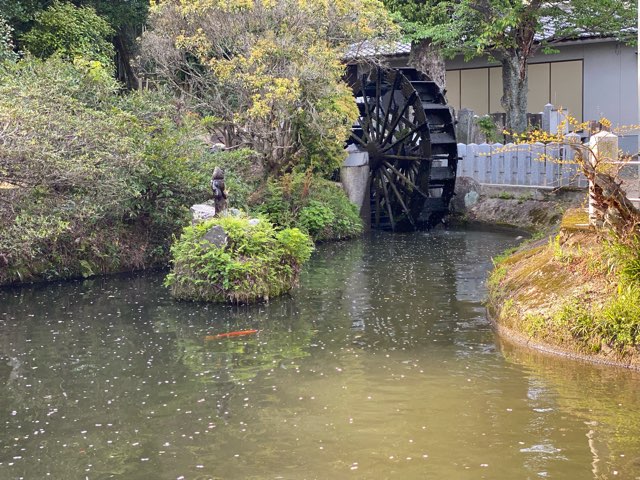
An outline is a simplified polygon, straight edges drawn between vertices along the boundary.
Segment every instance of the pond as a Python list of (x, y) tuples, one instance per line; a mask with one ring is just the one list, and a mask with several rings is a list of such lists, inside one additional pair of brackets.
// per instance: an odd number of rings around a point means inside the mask
[[(432, 479), (640, 478), (640, 376), (635, 372), (593, 366), (541, 355), (500, 341), (490, 327), (482, 304), (491, 257), (517, 242), (513, 234), (476, 231), (438, 231), (412, 234), (377, 233), (356, 242), (319, 245), (294, 295), (255, 306), (235, 307), (173, 302), (162, 285), (163, 273), (148, 273), (0, 290), (0, 479)], [(259, 330), (242, 336), (217, 338), (223, 332)]]

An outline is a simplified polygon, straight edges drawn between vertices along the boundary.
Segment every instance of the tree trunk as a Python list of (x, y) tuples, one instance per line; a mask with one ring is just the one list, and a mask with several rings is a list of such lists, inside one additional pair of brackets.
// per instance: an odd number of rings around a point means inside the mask
[(441, 53), (441, 49), (433, 46), (430, 40), (426, 39), (413, 44), (412, 45), (409, 61), (409, 65), (423, 72), (443, 90), (446, 86), (445, 74), (446, 70), (444, 58)]
[(129, 47), (127, 38), (124, 33), (120, 32), (114, 37), (113, 41), (116, 51), (116, 55), (117, 59), (116, 63), (118, 80), (125, 84), (128, 90), (135, 90), (138, 86), (138, 80), (131, 65), (132, 54)]
[(527, 96), (528, 90), (527, 59), (522, 56), (516, 49), (504, 54), (501, 60), (502, 68), (503, 94), (501, 102), (506, 114), (506, 130), (515, 133), (520, 133), (526, 130), (527, 126)]
[(593, 187), (589, 192), (594, 201), (596, 210), (601, 221), (615, 232), (619, 238), (624, 239), (631, 235), (638, 235), (640, 231), (640, 212), (628, 198), (626, 193), (621, 187), (622, 183), (618, 177), (605, 172), (599, 171), (591, 162), (588, 155), (582, 146), (571, 146), (578, 155), (577, 158), (582, 171)]

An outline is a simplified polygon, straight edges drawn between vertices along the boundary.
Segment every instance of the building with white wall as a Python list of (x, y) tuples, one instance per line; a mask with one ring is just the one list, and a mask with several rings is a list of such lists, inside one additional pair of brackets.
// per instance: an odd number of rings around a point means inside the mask
[[(550, 54), (538, 53), (529, 59), (528, 98), (528, 113), (541, 113), (548, 102), (566, 109), (579, 120), (597, 120), (604, 116), (612, 121), (613, 126), (639, 124), (638, 85), (638, 49), (607, 38), (583, 38), (578, 40), (566, 41), (554, 45), (558, 53)], [(456, 109), (469, 108), (479, 115), (503, 112), (500, 100), (502, 92), (501, 64), (482, 56), (465, 62), (461, 56), (446, 62), (446, 86), (448, 103)], [(628, 135), (621, 140), (621, 148), (629, 152), (638, 153), (638, 134)], [(394, 66), (406, 65), (409, 57), (406, 46), (390, 57), (390, 63)]]

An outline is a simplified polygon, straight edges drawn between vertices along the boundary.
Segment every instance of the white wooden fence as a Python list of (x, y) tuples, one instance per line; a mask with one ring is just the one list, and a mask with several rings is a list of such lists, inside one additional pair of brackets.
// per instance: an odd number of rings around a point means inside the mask
[[(568, 146), (560, 145), (545, 145), (541, 143), (531, 145), (499, 144), (484, 144), (458, 144), (459, 161), (457, 175), (470, 177), (482, 184), (513, 186), (528, 186), (542, 188), (555, 188), (563, 186), (588, 187), (588, 182), (574, 163), (570, 163), (574, 157), (574, 153)], [(560, 163), (549, 159), (560, 159)]]

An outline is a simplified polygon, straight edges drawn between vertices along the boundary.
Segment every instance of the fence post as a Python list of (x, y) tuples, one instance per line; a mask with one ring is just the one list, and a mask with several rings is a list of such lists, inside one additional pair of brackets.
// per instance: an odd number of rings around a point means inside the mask
[(495, 143), (491, 145), (492, 153), (492, 159), (491, 184), (499, 184), (504, 183), (504, 152), (503, 145), (499, 143)]
[[(590, 151), (588, 160), (593, 167), (597, 167), (598, 163), (617, 161), (618, 157), (618, 138), (615, 134), (603, 130), (590, 137), (589, 142)], [(605, 212), (599, 210), (596, 205), (595, 200), (595, 195), (594, 184), (590, 180), (589, 187), (589, 223), (593, 226), (601, 226), (604, 220), (604, 216)]]
[(488, 183), (489, 177), (487, 174), (491, 162), (490, 153), (490, 147), (488, 143), (483, 143), (477, 146), (478, 173), (478, 181), (481, 183)]
[(517, 182), (514, 184), (521, 185), (527, 185), (527, 177), (530, 176), (529, 164), (530, 158), (530, 145), (521, 144), (517, 146), (516, 157), (516, 174)]
[(559, 186), (558, 179), (558, 171), (560, 170), (561, 164), (559, 163), (561, 159), (560, 154), (560, 149), (558, 143), (546, 144), (544, 147), (545, 161), (544, 159), (545, 175), (545, 186), (550, 186), (555, 187)]
[(457, 166), (457, 176), (468, 176), (466, 173), (466, 167), (468, 163), (467, 158), (467, 148), (466, 144), (458, 143), (457, 148), (459, 159)]
[(531, 180), (530, 185), (542, 186), (546, 186), (546, 171), (545, 166), (542, 162), (547, 160), (541, 157), (545, 154), (545, 145), (539, 141), (531, 145)]
[(477, 180), (478, 178), (478, 169), (477, 148), (477, 144), (471, 143), (467, 145), (467, 157), (469, 160), (470, 165), (469, 170), (469, 176)]
[[(580, 145), (581, 141), (580, 135), (575, 133), (570, 133), (564, 136), (565, 142), (562, 146), (562, 161), (571, 163), (564, 163), (560, 165), (561, 178), (560, 179), (561, 185), (567, 185), (571, 183), (571, 178), (576, 176), (576, 185), (581, 187), (582, 178), (580, 170), (576, 162), (576, 153), (574, 149), (571, 145)], [(567, 180), (565, 184), (564, 180)]]
[(506, 169), (508, 172), (508, 177), (505, 181), (505, 184), (517, 184), (518, 182), (517, 177), (518, 173), (517, 150), (518, 147), (513, 143), (509, 143), (506, 147), (505, 156)]

